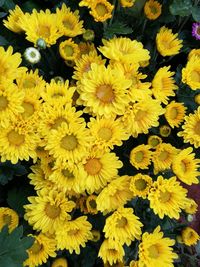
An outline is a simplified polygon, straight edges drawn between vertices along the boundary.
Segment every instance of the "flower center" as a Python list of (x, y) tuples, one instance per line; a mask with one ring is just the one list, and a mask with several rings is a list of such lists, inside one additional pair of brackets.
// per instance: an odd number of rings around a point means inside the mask
[(33, 104), (27, 102), (23, 102), (22, 105), (24, 109), (24, 112), (22, 113), (22, 117), (25, 119), (29, 118), (32, 114), (33, 116), (33, 114), (35, 110)]
[(0, 96), (0, 111), (1, 111), (7, 108), (8, 105), (8, 101), (6, 97), (2, 96)]
[(151, 258), (155, 258), (155, 259), (159, 257), (159, 250), (157, 245), (153, 245), (148, 248), (149, 256)]
[(117, 219), (116, 225), (118, 228), (122, 228), (126, 226), (128, 221), (127, 220), (125, 217), (120, 218), (122, 219)]
[(157, 6), (151, 5), (149, 7), (151, 11), (153, 14), (157, 14), (158, 11), (156, 7)]
[(8, 140), (11, 145), (20, 146), (23, 142), (24, 144), (25, 139), (24, 135), (19, 134), (19, 133), (14, 130), (11, 130), (8, 134), (7, 136)]
[(194, 127), (194, 132), (198, 135), (200, 135), (200, 121), (198, 121)]
[(54, 206), (56, 205), (52, 205), (48, 203), (47, 203), (45, 208), (45, 212), (47, 216), (51, 219), (55, 219), (56, 218), (60, 215), (61, 210), (60, 207)]
[(199, 36), (200, 34), (200, 26), (198, 26), (196, 31)]
[(91, 160), (90, 158), (84, 166), (85, 171), (90, 175), (96, 175), (101, 171), (102, 167), (102, 165), (99, 159), (95, 158), (91, 158)]
[(89, 204), (92, 209), (96, 209), (97, 205), (95, 200), (93, 199), (89, 201)]
[(141, 110), (137, 111), (137, 113), (135, 115), (135, 120), (138, 121), (144, 118), (145, 116), (146, 118), (146, 112)]
[(170, 119), (174, 120), (175, 119), (176, 119), (178, 115), (178, 112), (177, 107), (176, 109), (175, 107), (171, 109), (169, 115)]
[(29, 79), (25, 79), (23, 82), (23, 88), (30, 88), (28, 89), (33, 88), (37, 85), (34, 79), (30, 78)]
[(102, 128), (98, 131), (98, 135), (100, 138), (106, 140), (104, 141), (109, 141), (111, 139), (112, 135), (112, 131), (108, 128), (102, 127), (104, 128)]
[(144, 153), (142, 151), (138, 151), (137, 153), (136, 151), (135, 157), (135, 161), (138, 163), (142, 162), (142, 161), (144, 158)]
[(160, 202), (165, 203), (169, 201), (171, 197), (171, 193), (167, 191), (163, 192), (160, 192)]
[(135, 181), (135, 186), (137, 190), (142, 191), (145, 189), (146, 189), (147, 186), (147, 182), (146, 181), (142, 179), (139, 179)]
[(69, 20), (64, 20), (63, 23), (64, 27), (68, 29), (73, 30), (74, 28), (72, 24)]
[(78, 229), (72, 229), (68, 231), (68, 233), (70, 236), (77, 235), (78, 234), (80, 230)]
[(64, 49), (64, 52), (67, 57), (73, 56), (74, 51), (73, 47), (69, 45), (65, 45), (63, 49)]
[(52, 96), (52, 98), (56, 98), (56, 99), (64, 96), (63, 93), (59, 92), (60, 93), (54, 93)]
[(103, 84), (105, 85), (101, 85), (97, 87), (96, 94), (97, 98), (101, 100), (102, 102), (107, 103), (111, 103), (114, 99), (115, 97), (114, 92), (112, 86), (108, 84)]
[(103, 4), (99, 4), (101, 3), (97, 4), (95, 10), (96, 8), (96, 11), (99, 16), (103, 16), (107, 14), (108, 12), (108, 11), (105, 5)]
[(30, 249), (30, 252), (33, 254), (37, 254), (42, 250), (43, 246), (44, 245), (39, 244), (38, 240), (37, 242), (36, 240)]
[(48, 26), (44, 25), (39, 25), (38, 30), (37, 28), (37, 33), (40, 37), (44, 38), (48, 38), (50, 35), (50, 28)]
[(66, 119), (61, 117), (59, 117), (59, 119), (58, 117), (50, 127), (53, 129), (58, 129), (56, 128), (60, 127), (63, 122), (68, 123)]
[(10, 225), (12, 220), (12, 216), (5, 214), (3, 216), (3, 222), (8, 225)]
[(191, 72), (191, 79), (195, 82), (200, 82), (200, 71), (194, 70)]
[(159, 155), (159, 157), (158, 155), (159, 160), (164, 161), (168, 158), (169, 154), (167, 151), (162, 151)]
[(78, 143), (77, 139), (73, 134), (71, 135), (67, 135), (61, 139), (61, 147), (65, 149), (65, 150), (69, 150), (69, 151), (73, 150), (77, 147)]
[(156, 138), (151, 138), (150, 143), (152, 147), (156, 147), (160, 142), (160, 140)]
[(74, 179), (75, 177), (72, 172), (71, 172), (67, 169), (63, 169), (62, 172), (63, 176), (68, 179)]

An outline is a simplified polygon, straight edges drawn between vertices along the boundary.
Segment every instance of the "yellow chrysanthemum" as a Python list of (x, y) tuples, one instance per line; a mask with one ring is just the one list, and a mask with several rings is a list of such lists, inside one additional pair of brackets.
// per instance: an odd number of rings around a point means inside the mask
[(166, 110), (164, 115), (167, 121), (172, 128), (177, 127), (181, 126), (180, 125), (183, 121), (185, 116), (186, 108), (183, 103), (180, 103), (173, 101), (166, 106)]
[(112, 11), (114, 7), (114, 6), (110, 4), (111, 3), (106, 0), (98, 0), (94, 1), (91, 1), (90, 6), (89, 6), (91, 10), (89, 13), (91, 14), (96, 22), (103, 22), (112, 17)]
[(196, 213), (198, 209), (198, 205), (193, 199), (189, 198), (186, 200), (188, 200), (185, 206), (184, 211), (189, 214), (194, 214)]
[(192, 144), (196, 148), (200, 147), (200, 107), (196, 110), (195, 110), (194, 114), (191, 113), (187, 116), (185, 116), (185, 121), (183, 126), (182, 127), (183, 131), (179, 132), (177, 135), (184, 138), (183, 139), (184, 143), (188, 143)]
[(31, 203), (24, 206), (25, 210), (25, 214), (24, 218), (27, 220), (30, 225), (32, 225), (34, 230), (40, 231), (40, 230), (44, 233), (48, 233), (52, 234), (55, 233), (60, 225), (70, 219), (72, 217), (66, 212), (71, 212), (75, 205), (74, 201), (68, 201), (68, 200), (63, 192), (59, 192), (56, 190), (50, 190), (46, 188), (36, 192), (37, 196), (28, 197), (29, 202)]
[(154, 165), (154, 172), (155, 174), (161, 171), (163, 171), (169, 169), (170, 169), (171, 165), (173, 162), (175, 158), (175, 156), (178, 152), (178, 151), (175, 147), (170, 144), (166, 143), (162, 143), (158, 145), (157, 145), (152, 157), (152, 161)]
[(21, 27), (20, 27), (18, 23), (20, 18), (22, 18), (24, 15), (23, 11), (21, 9), (17, 4), (13, 10), (9, 10), (9, 17), (8, 15), (7, 20), (3, 20), (3, 23), (5, 27), (12, 31), (16, 33), (21, 33), (23, 31)]
[(181, 181), (189, 185), (194, 184), (198, 184), (199, 182), (198, 177), (200, 174), (200, 173), (198, 170), (198, 169), (200, 166), (200, 161), (199, 159), (195, 159), (195, 153), (192, 153), (193, 149), (194, 148), (190, 147), (180, 151), (174, 158), (173, 162), (172, 163), (172, 170)]
[(52, 267), (68, 267), (68, 264), (67, 259), (63, 258), (58, 258), (54, 260), (51, 266)]
[(160, 115), (164, 114), (164, 110), (162, 107), (160, 103), (160, 101), (152, 99), (151, 97), (147, 97), (137, 103), (133, 103), (126, 107), (126, 109), (121, 119), (122, 120), (124, 124), (126, 129), (129, 130), (133, 137), (137, 137), (139, 133), (143, 133), (147, 134), (149, 129), (152, 127), (156, 127), (160, 124), (158, 120)]
[(128, 139), (129, 135), (126, 131), (123, 124), (119, 119), (115, 119), (111, 118), (110, 119), (102, 118), (91, 118), (89, 123), (88, 124), (91, 134), (94, 138), (94, 145), (95, 145), (100, 149), (107, 151), (114, 148), (114, 145), (121, 146), (123, 141)]
[(188, 56), (188, 60), (189, 60), (194, 56), (198, 57), (199, 59), (200, 57), (200, 49), (193, 49), (189, 52)]
[(120, 2), (121, 6), (125, 8), (128, 7), (133, 7), (135, 3), (135, 0), (120, 0)]
[(9, 232), (11, 232), (18, 226), (19, 222), (19, 218), (17, 213), (13, 210), (9, 208), (5, 207), (0, 207), (0, 231), (1, 231), (3, 227), (7, 225), (9, 230)]
[(161, 14), (162, 9), (162, 5), (157, 1), (153, 0), (150, 0), (146, 2), (144, 8), (144, 12), (146, 16), (149, 20), (154, 20), (158, 18)]
[(168, 27), (162, 26), (156, 36), (156, 44), (158, 52), (163, 56), (170, 56), (178, 54), (183, 45), (182, 44), (183, 41), (177, 38), (178, 36), (178, 34), (173, 34), (171, 29), (166, 28)]
[(200, 237), (196, 231), (190, 227), (187, 227), (183, 229), (181, 233), (182, 242), (186, 245), (189, 246), (195, 245), (198, 241), (200, 238)]
[(134, 196), (142, 197), (144, 199), (146, 198), (149, 192), (153, 182), (151, 177), (147, 175), (141, 174), (143, 173), (138, 173), (138, 174), (132, 177), (130, 183), (130, 189), (133, 193)]
[(85, 157), (82, 163), (82, 167), (80, 164), (79, 169), (79, 170), (83, 178), (85, 188), (90, 194), (98, 191), (107, 185), (107, 183), (111, 181), (118, 173), (118, 169), (122, 167), (123, 165), (122, 163), (116, 155), (115, 153), (107, 152), (105, 152), (101, 150), (92, 150), (87, 157)]
[(79, 21), (79, 11), (77, 10), (74, 12), (73, 12), (64, 4), (63, 3), (61, 9), (56, 8), (56, 13), (58, 18), (60, 22), (60, 25), (59, 30), (61, 34), (66, 36), (73, 37), (74, 37), (83, 33), (84, 32), (83, 25), (83, 21)]
[(25, 31), (26, 35), (26, 39), (36, 45), (39, 38), (43, 39), (48, 47), (56, 43), (57, 39), (62, 36), (60, 35), (59, 29), (60, 25), (58, 23), (59, 21), (56, 14), (52, 14), (48, 9), (44, 11), (42, 9), (39, 13), (34, 9), (32, 13), (31, 14), (27, 13), (19, 20), (19, 26)]
[(1, 46), (0, 49), (0, 56), (1, 54), (0, 61), (0, 67), (1, 65), (0, 72), (0, 82), (3, 83), (8, 81), (12, 81), (17, 78), (20, 74), (22, 72), (26, 71), (26, 68), (24, 67), (19, 67), (22, 61), (21, 54), (19, 53), (14, 53), (13, 55), (13, 47), (9, 46), (7, 50), (3, 49), (5, 48)]
[(194, 90), (200, 89), (200, 57), (194, 56), (187, 62), (187, 63), (186, 67), (182, 69), (182, 82), (185, 83), (190, 86), (191, 89)]
[(85, 216), (81, 216), (74, 220), (66, 222), (63, 226), (58, 228), (56, 232), (56, 237), (57, 245), (58, 249), (68, 249), (70, 254), (72, 254), (74, 250), (76, 254), (80, 254), (80, 246), (85, 247), (87, 241), (92, 239), (92, 232), (91, 234), (92, 225), (87, 221), (87, 217)]
[(50, 155), (51, 155), (59, 161), (64, 161), (77, 162), (83, 159), (83, 157), (86, 157), (88, 153), (88, 148), (92, 146), (91, 145), (92, 138), (89, 134), (89, 130), (85, 128), (83, 124), (76, 123), (72, 123), (67, 125), (66, 123), (62, 123), (60, 127), (55, 130), (55, 129), (52, 130), (50, 136), (49, 134), (46, 149), (49, 150)]
[(105, 117), (109, 117), (123, 114), (127, 105), (129, 101), (129, 98), (127, 94), (127, 90), (132, 82), (126, 79), (123, 73), (109, 66), (107, 67), (93, 63), (91, 66), (91, 70), (83, 76), (79, 90), (80, 98), (81, 102), (95, 114), (100, 116), (104, 115)]
[(130, 153), (130, 163), (137, 169), (148, 169), (148, 167), (151, 163), (152, 151), (150, 151), (150, 146), (142, 144), (132, 149)]
[(152, 148), (150, 149), (155, 149), (158, 145), (162, 143), (162, 140), (159, 136), (155, 135), (150, 135), (148, 138), (148, 145)]
[(125, 254), (124, 250), (122, 246), (119, 242), (108, 239), (105, 239), (101, 245), (100, 249), (99, 250), (98, 256), (102, 259), (105, 264), (108, 263), (112, 266), (119, 261), (120, 263), (121, 261), (122, 263), (123, 257)]
[(51, 155), (49, 155), (49, 151), (46, 152), (48, 152), (46, 156), (45, 154), (42, 158), (41, 156), (40, 163), (41, 169), (42, 169), (45, 175), (45, 178), (48, 179), (49, 177), (53, 172), (53, 168), (55, 165), (56, 159)]
[(86, 200), (86, 204), (88, 212), (88, 213), (92, 214), (96, 214), (98, 213), (96, 201), (97, 196), (95, 195), (92, 195), (88, 196)]
[(77, 59), (79, 55), (79, 48), (78, 44), (76, 44), (71, 38), (69, 39), (64, 41), (60, 43), (59, 48), (59, 52), (61, 56), (64, 60), (73, 61)]
[(32, 236), (34, 239), (34, 244), (27, 250), (28, 254), (28, 259), (24, 262), (23, 266), (34, 267), (35, 267), (47, 262), (47, 259), (50, 257), (56, 257), (56, 252), (55, 254), (56, 246), (56, 241), (52, 238), (50, 238), (41, 233), (40, 234), (36, 236), (37, 235)]
[(129, 200), (133, 198), (133, 194), (130, 190), (129, 188), (130, 182), (131, 177), (126, 175), (114, 179), (101, 191), (96, 200), (98, 210), (104, 213), (107, 213), (115, 210), (127, 203)]
[(178, 258), (178, 254), (174, 253), (172, 247), (175, 243), (175, 241), (169, 238), (163, 237), (164, 235), (162, 231), (161, 233), (161, 229), (159, 225), (154, 231), (153, 233), (149, 233), (145, 232), (142, 237), (142, 241), (139, 246), (139, 258), (138, 267), (147, 267), (145, 266), (152, 267), (158, 266), (167, 267), (172, 267), (173, 265), (173, 261)]
[(161, 125), (159, 128), (159, 133), (162, 137), (166, 137), (170, 136), (171, 132), (171, 127), (167, 125)]
[(163, 103), (167, 105), (168, 101), (169, 101), (169, 97), (174, 96), (175, 96), (175, 92), (174, 91), (178, 88), (175, 84), (175, 81), (172, 76), (176, 73), (174, 72), (169, 71), (170, 67), (171, 66), (167, 66), (160, 68), (155, 75), (153, 80), (152, 83), (152, 90), (154, 97)]
[(132, 40), (128, 38), (124, 37), (118, 37), (120, 38), (115, 38), (108, 40), (102, 40), (104, 46), (99, 47), (98, 50), (106, 57), (113, 60), (118, 61), (122, 63), (128, 64), (131, 63), (138, 63), (142, 61), (145, 61), (150, 59), (149, 51), (148, 50), (143, 48), (143, 44), (142, 43), (135, 40)]
[(187, 190), (183, 188), (180, 184), (176, 179), (176, 177), (172, 177), (168, 179), (165, 179), (161, 176), (160, 175), (154, 183), (153, 183), (152, 187), (148, 196), (148, 198), (150, 202), (150, 207), (153, 209), (154, 213), (158, 215), (161, 219), (163, 219), (165, 215), (171, 218), (179, 219), (181, 211), (181, 209), (184, 209), (187, 202), (187, 197), (186, 199), (187, 191)]
[(132, 208), (128, 208), (120, 207), (113, 214), (106, 218), (105, 226), (104, 227), (103, 232), (105, 232), (105, 238), (108, 238), (118, 242), (123, 245), (124, 244), (130, 245), (133, 240), (137, 239), (139, 240), (142, 233), (141, 228), (143, 225), (139, 220), (139, 219), (135, 214), (134, 216), (134, 212)]

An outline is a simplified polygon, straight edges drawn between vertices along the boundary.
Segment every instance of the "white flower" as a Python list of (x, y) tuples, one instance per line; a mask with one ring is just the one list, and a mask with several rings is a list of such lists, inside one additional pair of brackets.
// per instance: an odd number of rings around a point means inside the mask
[(30, 47), (26, 49), (24, 53), (24, 56), (27, 61), (32, 64), (35, 64), (39, 62), (41, 58), (41, 54), (40, 53), (37, 49), (33, 47)]

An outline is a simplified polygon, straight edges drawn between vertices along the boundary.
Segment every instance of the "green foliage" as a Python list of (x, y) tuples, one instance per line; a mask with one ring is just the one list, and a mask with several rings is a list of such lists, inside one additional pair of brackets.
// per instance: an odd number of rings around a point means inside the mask
[(192, 9), (192, 15), (193, 19), (197, 22), (200, 22), (200, 6), (194, 6)]
[(104, 38), (108, 39), (113, 38), (116, 34), (120, 34), (124, 35), (125, 34), (129, 34), (133, 32), (132, 28), (128, 27), (125, 23), (117, 21), (112, 24), (107, 26), (104, 30)]
[(33, 243), (33, 238), (31, 237), (26, 237), (22, 238), (23, 234), (23, 227), (21, 226), (13, 230), (9, 235), (8, 228), (4, 227), (0, 233), (0, 267), (19, 267), (23, 266), (23, 262), (25, 261), (28, 256), (27, 252), (25, 251), (29, 248), (30, 248)]
[(170, 11), (172, 15), (177, 15), (182, 17), (187, 16), (189, 16), (191, 13), (192, 4), (191, 0), (173, 0), (173, 2), (170, 6)]
[(12, 164), (8, 161), (7, 161), (3, 163), (0, 163), (0, 184), (4, 185), (8, 183), (11, 179), (12, 180), (15, 175), (17, 176), (21, 176), (26, 174), (27, 172), (26, 168), (22, 165), (20, 163), (14, 164)]

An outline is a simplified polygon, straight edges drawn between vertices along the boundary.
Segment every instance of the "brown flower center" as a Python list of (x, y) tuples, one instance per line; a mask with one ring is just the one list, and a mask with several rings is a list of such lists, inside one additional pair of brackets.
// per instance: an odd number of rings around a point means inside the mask
[(63, 49), (64, 49), (64, 52), (67, 57), (69, 57), (73, 56), (74, 52), (74, 51), (73, 47), (69, 45), (65, 45)]
[(24, 79), (23, 83), (22, 87), (23, 85), (23, 88), (28, 88), (29, 89), (33, 88), (37, 85), (35, 80), (32, 78), (27, 78), (29, 79)]
[(107, 84), (102, 85), (98, 86), (96, 91), (96, 95), (98, 99), (105, 103), (109, 103), (113, 102), (113, 101), (115, 98), (114, 91), (111, 85)]
[(33, 254), (37, 254), (42, 250), (43, 246), (42, 244), (41, 244), (36, 240), (30, 249), (30, 252)]
[(102, 127), (104, 128), (102, 128), (98, 131), (98, 135), (100, 138), (106, 140), (104, 141), (109, 141), (111, 139), (112, 135), (112, 130), (108, 128)]
[(157, 245), (155, 245), (157, 244), (153, 245), (148, 248), (149, 256), (150, 258), (154, 258), (155, 259), (159, 257), (159, 249)]
[(67, 169), (63, 169), (62, 172), (63, 176), (68, 179), (70, 179), (70, 180), (75, 178), (74, 174)]
[(138, 113), (135, 114), (135, 120), (138, 121), (146, 117), (146, 111), (140, 110), (136, 112)]
[(89, 201), (89, 204), (92, 209), (96, 209), (97, 205), (95, 200), (93, 199)]
[(97, 3), (99, 4), (97, 4), (95, 9), (98, 15), (101, 16), (105, 16), (108, 12), (108, 11), (105, 5), (103, 4)]
[(169, 115), (170, 119), (174, 120), (175, 119), (176, 119), (178, 115), (178, 111), (176, 107), (175, 107), (171, 109)]
[(50, 35), (50, 28), (48, 26), (44, 25), (39, 25), (38, 29), (37, 30), (37, 34), (41, 37), (48, 38)]
[(56, 119), (55, 120), (54, 122), (51, 126), (51, 128), (54, 129), (58, 129), (58, 127), (60, 127), (63, 122), (68, 123), (66, 119), (61, 117), (60, 117)]
[(159, 160), (164, 161), (169, 157), (169, 152), (165, 151), (162, 151), (159, 155), (159, 157), (158, 155)]
[(121, 219), (117, 219), (116, 225), (118, 228), (122, 228), (126, 226), (128, 222), (126, 218), (125, 217), (121, 217)]
[(12, 216), (5, 214), (3, 216), (3, 222), (8, 225), (10, 225), (12, 221)]
[(90, 175), (96, 175), (101, 171), (102, 167), (102, 165), (99, 159), (95, 158), (91, 158), (91, 160), (90, 158), (84, 166), (85, 171)]
[(45, 212), (47, 216), (51, 219), (55, 219), (56, 218), (60, 215), (61, 211), (60, 207), (54, 206), (56, 205), (52, 205), (48, 203), (47, 203), (45, 208)]
[(144, 157), (144, 153), (141, 151), (137, 151), (139, 152), (136, 152), (135, 156), (135, 160), (137, 163), (141, 163), (143, 161)]
[(14, 130), (11, 130), (7, 135), (8, 140), (11, 145), (19, 146), (24, 143), (25, 139), (24, 135), (20, 134)]
[(144, 179), (140, 178), (142, 179), (137, 179), (135, 182), (135, 186), (137, 190), (142, 191), (145, 189), (146, 189), (147, 185), (147, 183)]
[(61, 147), (65, 149), (66, 150), (70, 151), (75, 149), (77, 147), (78, 143), (77, 139), (72, 133), (71, 135), (67, 135), (61, 139)]
[(33, 104), (27, 102), (23, 102), (22, 105), (24, 109), (24, 112), (22, 113), (22, 117), (25, 119), (29, 118), (32, 114), (33, 116), (33, 114), (35, 110)]
[(160, 192), (160, 202), (165, 203), (169, 201), (171, 197), (171, 193), (167, 191), (163, 192)]

